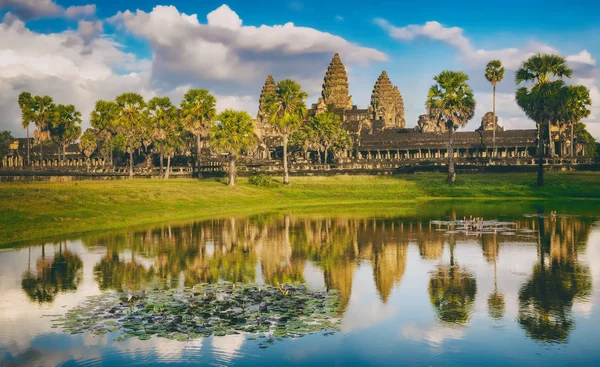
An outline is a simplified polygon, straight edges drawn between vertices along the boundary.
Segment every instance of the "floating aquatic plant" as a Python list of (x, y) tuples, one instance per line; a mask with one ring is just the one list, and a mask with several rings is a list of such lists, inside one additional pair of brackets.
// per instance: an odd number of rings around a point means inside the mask
[(97, 296), (90, 297), (81, 305), (68, 311), (65, 316), (54, 320), (54, 327), (59, 327), (72, 334), (90, 332), (95, 335), (101, 335), (110, 332), (119, 332), (119, 336), (114, 340), (119, 341), (134, 337), (144, 340), (150, 339), (154, 335), (165, 338), (182, 341), (204, 337), (246, 333), (261, 337), (268, 335), (275, 338), (300, 337), (312, 332), (337, 330), (339, 322), (337, 311), (339, 300), (336, 291), (327, 291), (312, 290), (303, 285), (263, 286), (244, 284), (218, 283), (220, 284), (205, 284), (178, 290), (154, 290), (142, 293), (107, 293)]

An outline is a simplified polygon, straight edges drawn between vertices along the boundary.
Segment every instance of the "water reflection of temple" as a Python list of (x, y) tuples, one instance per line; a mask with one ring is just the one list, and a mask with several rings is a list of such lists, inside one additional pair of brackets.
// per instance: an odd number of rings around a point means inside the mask
[[(427, 220), (372, 219), (356, 218), (306, 218), (290, 215), (268, 215), (242, 219), (234, 218), (208, 221), (176, 226), (165, 226), (149, 230), (86, 237), (82, 241), (89, 247), (106, 250), (94, 266), (94, 277), (100, 289), (139, 290), (149, 286), (174, 287), (222, 281), (239, 282), (264, 282), (270, 284), (304, 281), (308, 262), (322, 271), (323, 284), (340, 292), (342, 310), (348, 306), (357, 269), (366, 263), (372, 271), (373, 283), (382, 302), (388, 302), (394, 289), (401, 284), (406, 268), (409, 247), (414, 246), (421, 260), (436, 268), (429, 276), (429, 289), (431, 304), (440, 321), (463, 324), (468, 322), (477, 288), (473, 274), (452, 251), (456, 244), (479, 242), (482, 257), (494, 267), (494, 289), (487, 294), (488, 311), (491, 318), (502, 319), (506, 308), (502, 282), (496, 280), (496, 264), (502, 256), (502, 244), (513, 242), (528, 243), (537, 248), (537, 262), (533, 265), (530, 276), (522, 285), (518, 293), (518, 322), (529, 337), (545, 342), (564, 342), (575, 327), (572, 309), (574, 302), (587, 300), (591, 292), (590, 269), (578, 259), (588, 239), (592, 223), (591, 219), (562, 216), (555, 218), (534, 216), (517, 219), (513, 233), (447, 233)], [(54, 246), (42, 247), (42, 254), (29, 260), (27, 269), (22, 276), (21, 286), (28, 298), (39, 303), (52, 303), (58, 294), (75, 290), (81, 282), (82, 259), (61, 243)], [(443, 254), (445, 249), (451, 252), (450, 264)]]
[[(107, 252), (95, 268), (97, 281), (102, 289), (135, 290), (151, 285), (169, 287), (221, 281), (240, 282), (263, 281), (270, 284), (305, 281), (305, 270), (308, 262), (321, 269), (326, 288), (339, 290), (342, 310), (349, 304), (355, 273), (362, 263), (368, 263), (372, 269), (374, 284), (382, 301), (387, 303), (394, 288), (401, 284), (406, 267), (409, 246), (417, 246), (421, 260), (436, 266), (437, 271), (430, 274), (430, 298), (442, 321), (465, 323), (468, 319), (477, 287), (473, 276), (454, 254), (454, 244), (480, 242), (483, 257), (494, 266), (501, 255), (502, 243), (518, 240), (538, 247), (539, 262), (534, 266), (531, 279), (523, 286), (519, 298), (522, 313), (521, 324), (525, 330), (534, 329), (541, 340), (546, 332), (538, 329), (559, 327), (554, 320), (562, 320), (568, 335), (569, 311), (574, 299), (584, 297), (589, 291), (589, 270), (578, 262), (577, 255), (586, 242), (592, 223), (589, 219), (572, 217), (542, 218), (535, 216), (519, 219), (511, 232), (485, 233), (448, 233), (426, 220), (300, 217), (291, 215), (266, 215), (245, 219), (231, 218), (115, 235), (84, 238), (87, 246), (105, 246)], [(502, 286), (495, 281), (494, 291), (487, 296), (490, 316), (502, 319), (505, 307)], [(449, 313), (446, 307), (449, 297), (460, 297), (454, 307), (463, 307)], [(551, 321), (534, 324), (525, 318), (528, 313)], [(444, 248), (450, 249), (451, 261), (443, 260)], [(550, 293), (535, 293), (545, 289)]]

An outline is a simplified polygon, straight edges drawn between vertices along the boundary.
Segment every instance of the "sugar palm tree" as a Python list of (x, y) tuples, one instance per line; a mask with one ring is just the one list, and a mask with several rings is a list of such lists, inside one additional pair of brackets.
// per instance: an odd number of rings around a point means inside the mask
[(48, 125), (52, 119), (54, 113), (55, 105), (52, 98), (48, 96), (35, 96), (32, 103), (33, 109), (33, 121), (36, 125), (38, 130), (38, 135), (40, 143), (40, 159), (43, 160), (43, 146), (44, 142), (48, 139)]
[(228, 109), (224, 111), (217, 116), (215, 124), (211, 127), (210, 134), (210, 145), (212, 149), (219, 153), (224, 153), (228, 155), (229, 159), (229, 186), (235, 186), (236, 168), (236, 159), (239, 154), (250, 151), (256, 146), (257, 138), (254, 131), (255, 127), (252, 118), (247, 112), (241, 111), (236, 111)]
[(27, 142), (26, 140), (27, 156), (27, 164), (30, 165), (30, 142), (29, 127), (33, 120), (33, 99), (32, 95), (28, 92), (22, 92), (18, 98), (18, 103), (21, 110), (22, 116), (22, 125), (26, 130)]
[(300, 127), (306, 114), (306, 110), (305, 99), (309, 96), (301, 88), (301, 87), (296, 81), (289, 79), (280, 81), (277, 85), (277, 88), (274, 94), (270, 95), (266, 102), (267, 104), (267, 112), (269, 116), (269, 122), (281, 137), (283, 141), (283, 167), (284, 171), (283, 184), (290, 184), (288, 166), (288, 144), (290, 135)]
[(563, 88), (561, 113), (562, 115), (562, 121), (570, 127), (570, 138), (571, 142), (570, 147), (570, 153), (571, 157), (574, 157), (574, 126), (582, 120), (590, 115), (591, 111), (588, 109), (591, 105), (590, 91), (584, 86), (567, 86)]
[[(54, 110), (54, 114), (48, 126), (48, 130), (54, 143), (58, 145), (59, 149), (59, 159), (60, 161), (64, 160), (66, 145), (77, 140), (77, 139), (81, 133), (81, 113), (77, 111), (74, 105), (66, 105), (58, 104)], [(61, 147), (62, 149), (62, 159), (61, 156)]]
[(426, 106), (433, 116), (429, 117), (445, 124), (449, 132), (448, 151), (448, 182), (452, 184), (456, 178), (454, 167), (453, 140), (454, 131), (458, 128), (464, 126), (474, 115), (476, 103), (471, 89), (467, 82), (469, 78), (464, 72), (444, 71), (433, 78), (438, 83), (429, 88)]
[(139, 94), (135, 93), (124, 93), (116, 98), (117, 112), (116, 123), (119, 128), (120, 133), (126, 138), (127, 150), (130, 156), (129, 163), (129, 177), (133, 178), (133, 151), (140, 146), (141, 129), (147, 116), (147, 107), (143, 97)]
[(201, 140), (207, 137), (213, 120), (216, 114), (216, 98), (205, 89), (190, 89), (184, 96), (183, 100), (180, 105), (181, 109), (181, 115), (184, 128), (193, 134), (196, 139), (196, 171), (199, 178), (200, 176), (201, 150)]
[(89, 172), (89, 161), (90, 157), (97, 148), (97, 137), (96, 133), (94, 129), (88, 128), (81, 137), (79, 144), (79, 148), (86, 158), (86, 167)]
[(485, 72), (485, 76), (488, 81), (492, 84), (493, 88), (493, 121), (494, 125), (493, 134), (493, 148), (494, 156), (496, 153), (496, 144), (495, 140), (496, 134), (496, 85), (503, 80), (505, 70), (500, 60), (492, 60), (487, 64)]
[(173, 105), (168, 97), (154, 97), (148, 102), (149, 116), (149, 120), (153, 130), (152, 137), (156, 144), (160, 153), (160, 166), (162, 175), (163, 157), (167, 156), (167, 169), (164, 177), (168, 180), (170, 173), (170, 163), (172, 157), (183, 142), (182, 137), (182, 127), (177, 108)]
[(99, 138), (103, 140), (104, 149), (106, 154), (105, 159), (112, 165), (113, 161), (112, 157), (113, 147), (113, 135), (117, 133), (115, 122), (116, 121), (118, 106), (114, 101), (97, 100), (94, 109), (90, 115), (90, 120), (91, 126), (97, 129)]
[(543, 167), (544, 145), (543, 143), (544, 129), (548, 128), (549, 148), (550, 153), (552, 148), (551, 139), (551, 131), (550, 126), (553, 120), (557, 120), (560, 103), (560, 93), (561, 89), (564, 85), (563, 78), (568, 78), (572, 75), (572, 71), (568, 66), (564, 58), (557, 55), (546, 55), (536, 54), (525, 61), (516, 73), (516, 85), (520, 85), (524, 83), (532, 83), (527, 87), (521, 87), (516, 90), (516, 102), (529, 118), (536, 122), (538, 133), (538, 186), (543, 186), (544, 182), (543, 175)]

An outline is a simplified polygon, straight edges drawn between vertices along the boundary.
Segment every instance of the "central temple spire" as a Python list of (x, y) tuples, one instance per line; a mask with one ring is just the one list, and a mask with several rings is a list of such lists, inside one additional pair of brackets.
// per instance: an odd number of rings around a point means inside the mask
[(352, 108), (352, 99), (349, 93), (348, 79), (345, 68), (338, 53), (336, 53), (333, 58), (328, 68), (324, 78), (322, 93), (322, 100), (326, 106), (330, 106), (335, 109), (340, 109), (344, 110)]

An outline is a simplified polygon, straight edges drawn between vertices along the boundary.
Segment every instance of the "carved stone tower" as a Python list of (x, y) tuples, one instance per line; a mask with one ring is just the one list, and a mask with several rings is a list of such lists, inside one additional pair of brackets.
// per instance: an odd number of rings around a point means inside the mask
[(258, 136), (267, 136), (272, 135), (273, 131), (271, 126), (268, 122), (268, 114), (266, 110), (266, 104), (268, 97), (276, 92), (276, 85), (273, 78), (270, 74), (266, 80), (261, 92), (259, 100), (259, 105), (258, 112), (256, 120), (256, 128)]
[(322, 92), (322, 100), (325, 105), (334, 109), (348, 110), (352, 108), (352, 99), (349, 93), (348, 79), (345, 68), (341, 61), (339, 54), (336, 53), (333, 58), (325, 74)]
[(393, 86), (385, 70), (383, 71), (376, 82), (371, 97), (371, 104), (369, 110), (373, 120), (377, 120), (381, 122), (380, 129), (401, 128), (405, 128), (406, 124), (404, 116), (404, 105), (402, 97), (398, 88)]

